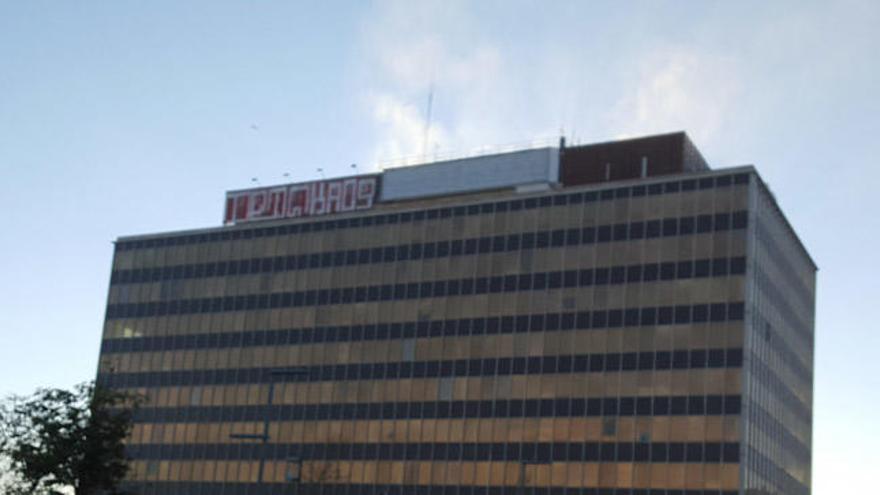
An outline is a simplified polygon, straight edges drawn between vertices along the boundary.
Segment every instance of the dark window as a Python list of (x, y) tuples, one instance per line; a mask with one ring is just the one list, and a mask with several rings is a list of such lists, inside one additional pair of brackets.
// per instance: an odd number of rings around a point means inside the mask
[(674, 320), (676, 324), (685, 324), (690, 323), (691, 316), (690, 312), (691, 308), (690, 306), (676, 306), (674, 311)]
[(678, 262), (676, 278), (680, 279), (684, 279), (691, 278), (693, 273), (693, 262), (689, 260), (687, 261), (682, 261)]
[(581, 235), (582, 243), (589, 244), (595, 242), (595, 237), (596, 229), (593, 227), (589, 227), (582, 229)]
[(714, 230), (719, 231), (724, 231), (730, 229), (730, 213), (720, 213), (715, 215), (715, 219)]
[(742, 229), (747, 227), (748, 219), (747, 212), (743, 211), (739, 211), (732, 214), (732, 219), (731, 223), (733, 229)]
[(712, 215), (699, 215), (697, 218), (697, 225), (696, 229), (697, 233), (706, 233), (712, 230)]
[(462, 240), (455, 240), (450, 242), (450, 248), (451, 256), (458, 256), (463, 253), (464, 243)]
[(644, 222), (634, 222), (630, 224), (629, 239), (640, 239), (644, 238), (645, 232), (645, 226)]
[(507, 237), (507, 245), (506, 249), (509, 251), (515, 251), (519, 249), (520, 243), (520, 236), (517, 234), (512, 234)]
[(712, 276), (724, 276), (728, 274), (728, 259), (724, 258), (720, 258), (712, 260)]
[(579, 270), (579, 286), (584, 287), (593, 285), (594, 278), (594, 274), (593, 270), (589, 269)]
[(745, 274), (746, 265), (744, 256), (730, 259), (730, 263), (729, 270), (730, 274)]
[(697, 260), (694, 264), (694, 277), (705, 277), (709, 276), (710, 270), (710, 260)]
[(642, 265), (632, 265), (627, 267), (626, 280), (631, 283), (640, 282), (642, 277)]

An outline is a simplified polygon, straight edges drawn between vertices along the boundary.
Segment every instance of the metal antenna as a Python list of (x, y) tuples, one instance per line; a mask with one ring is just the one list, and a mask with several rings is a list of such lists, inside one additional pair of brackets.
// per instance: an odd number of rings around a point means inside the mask
[(428, 97), (427, 100), (426, 117), (423, 141), (422, 152), (423, 157), (427, 157), (432, 116), (433, 97), (434, 89), (433, 77), (429, 87)]

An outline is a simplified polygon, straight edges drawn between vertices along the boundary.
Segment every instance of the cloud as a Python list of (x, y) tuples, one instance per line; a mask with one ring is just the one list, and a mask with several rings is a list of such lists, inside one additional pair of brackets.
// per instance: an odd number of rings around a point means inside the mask
[[(498, 138), (501, 128), (493, 122), (496, 113), (493, 107), (503, 104), (502, 90), (495, 81), (503, 79), (500, 54), (490, 46), (475, 47), (467, 52), (455, 52), (429, 40), (411, 43), (394, 43), (379, 52), (381, 70), (378, 84), (367, 93), (364, 100), (379, 134), (376, 155), (387, 159), (465, 146), (479, 145)], [(432, 116), (428, 127), (428, 97), (432, 99)]]
[[(550, 144), (563, 130), (571, 142), (590, 142), (685, 129), (700, 147), (721, 159), (720, 164), (756, 158), (739, 156), (745, 139), (777, 133), (778, 114), (789, 112), (804, 113), (830, 97), (832, 87), (869, 71), (868, 63), (847, 70), (865, 51), (864, 21), (853, 29), (853, 36), (843, 41), (857, 49), (838, 54), (822, 28), (822, 19), (830, 16), (843, 25), (842, 14), (816, 8), (793, 17), (787, 8), (769, 8), (751, 18), (737, 5), (692, 20), (686, 29), (674, 31), (655, 18), (665, 10), (635, 9), (622, 18), (589, 15), (590, 9), (573, 6), (560, 16), (530, 10), (521, 5), (506, 17), (495, 8), (467, 2), (427, 0), (423, 2), (382, 1), (366, 13), (359, 36), (360, 70), (357, 84), (363, 116), (370, 126), (373, 162), (439, 151), (467, 152), (476, 148), (538, 139)], [(433, 87), (433, 107), (429, 137), (425, 139), (427, 99)]]
[[(500, 46), (483, 35), (467, 4), (456, 2), (428, 2), (414, 4), (407, 2), (383, 2), (365, 24), (362, 34), (364, 57), (362, 66), (364, 85), (362, 101), (375, 133), (374, 159), (381, 163), (401, 157), (450, 151), (465, 152), (477, 147), (506, 142), (512, 134), (511, 120), (522, 118), (525, 93), (517, 89), (528, 83), (509, 65), (508, 58)], [(434, 94), (430, 130), (426, 134), (428, 94)]]
[(645, 55), (637, 65), (633, 84), (623, 88), (617, 103), (610, 107), (606, 118), (616, 130), (618, 137), (624, 137), (677, 130), (686, 130), (699, 142), (710, 141), (722, 131), (731, 113), (736, 110), (735, 104), (741, 92), (741, 84), (736, 65), (732, 59), (681, 47), (662, 48)]
[(392, 93), (387, 92), (370, 95), (369, 104), (372, 110), (372, 117), (382, 136), (374, 152), (379, 161), (394, 159), (403, 159), (432, 150), (428, 142), (437, 144), (448, 141), (446, 130), (443, 126), (434, 124), (432, 129), (426, 128), (426, 119), (422, 109), (413, 104), (408, 103)]

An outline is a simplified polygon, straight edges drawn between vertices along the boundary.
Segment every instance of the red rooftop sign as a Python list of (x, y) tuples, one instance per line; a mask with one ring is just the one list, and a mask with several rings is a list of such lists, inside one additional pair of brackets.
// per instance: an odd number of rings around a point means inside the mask
[(328, 180), (227, 192), (224, 219), (224, 224), (235, 224), (253, 221), (316, 216), (370, 209), (373, 205), (377, 195), (378, 177), (374, 175)]

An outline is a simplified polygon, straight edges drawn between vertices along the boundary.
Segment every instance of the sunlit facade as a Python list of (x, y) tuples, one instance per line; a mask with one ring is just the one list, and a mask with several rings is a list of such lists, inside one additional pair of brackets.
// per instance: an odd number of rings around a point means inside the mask
[(815, 266), (752, 166), (710, 170), (682, 133), (595, 145), (552, 148), (420, 166), (377, 174), (375, 190), (361, 209), (306, 216), (235, 222), (219, 228), (119, 238), (116, 245), (99, 371), (99, 382), (146, 395), (128, 446), (132, 462), (129, 489), (144, 494), (457, 495), (726, 495), (752, 493), (810, 494)]

